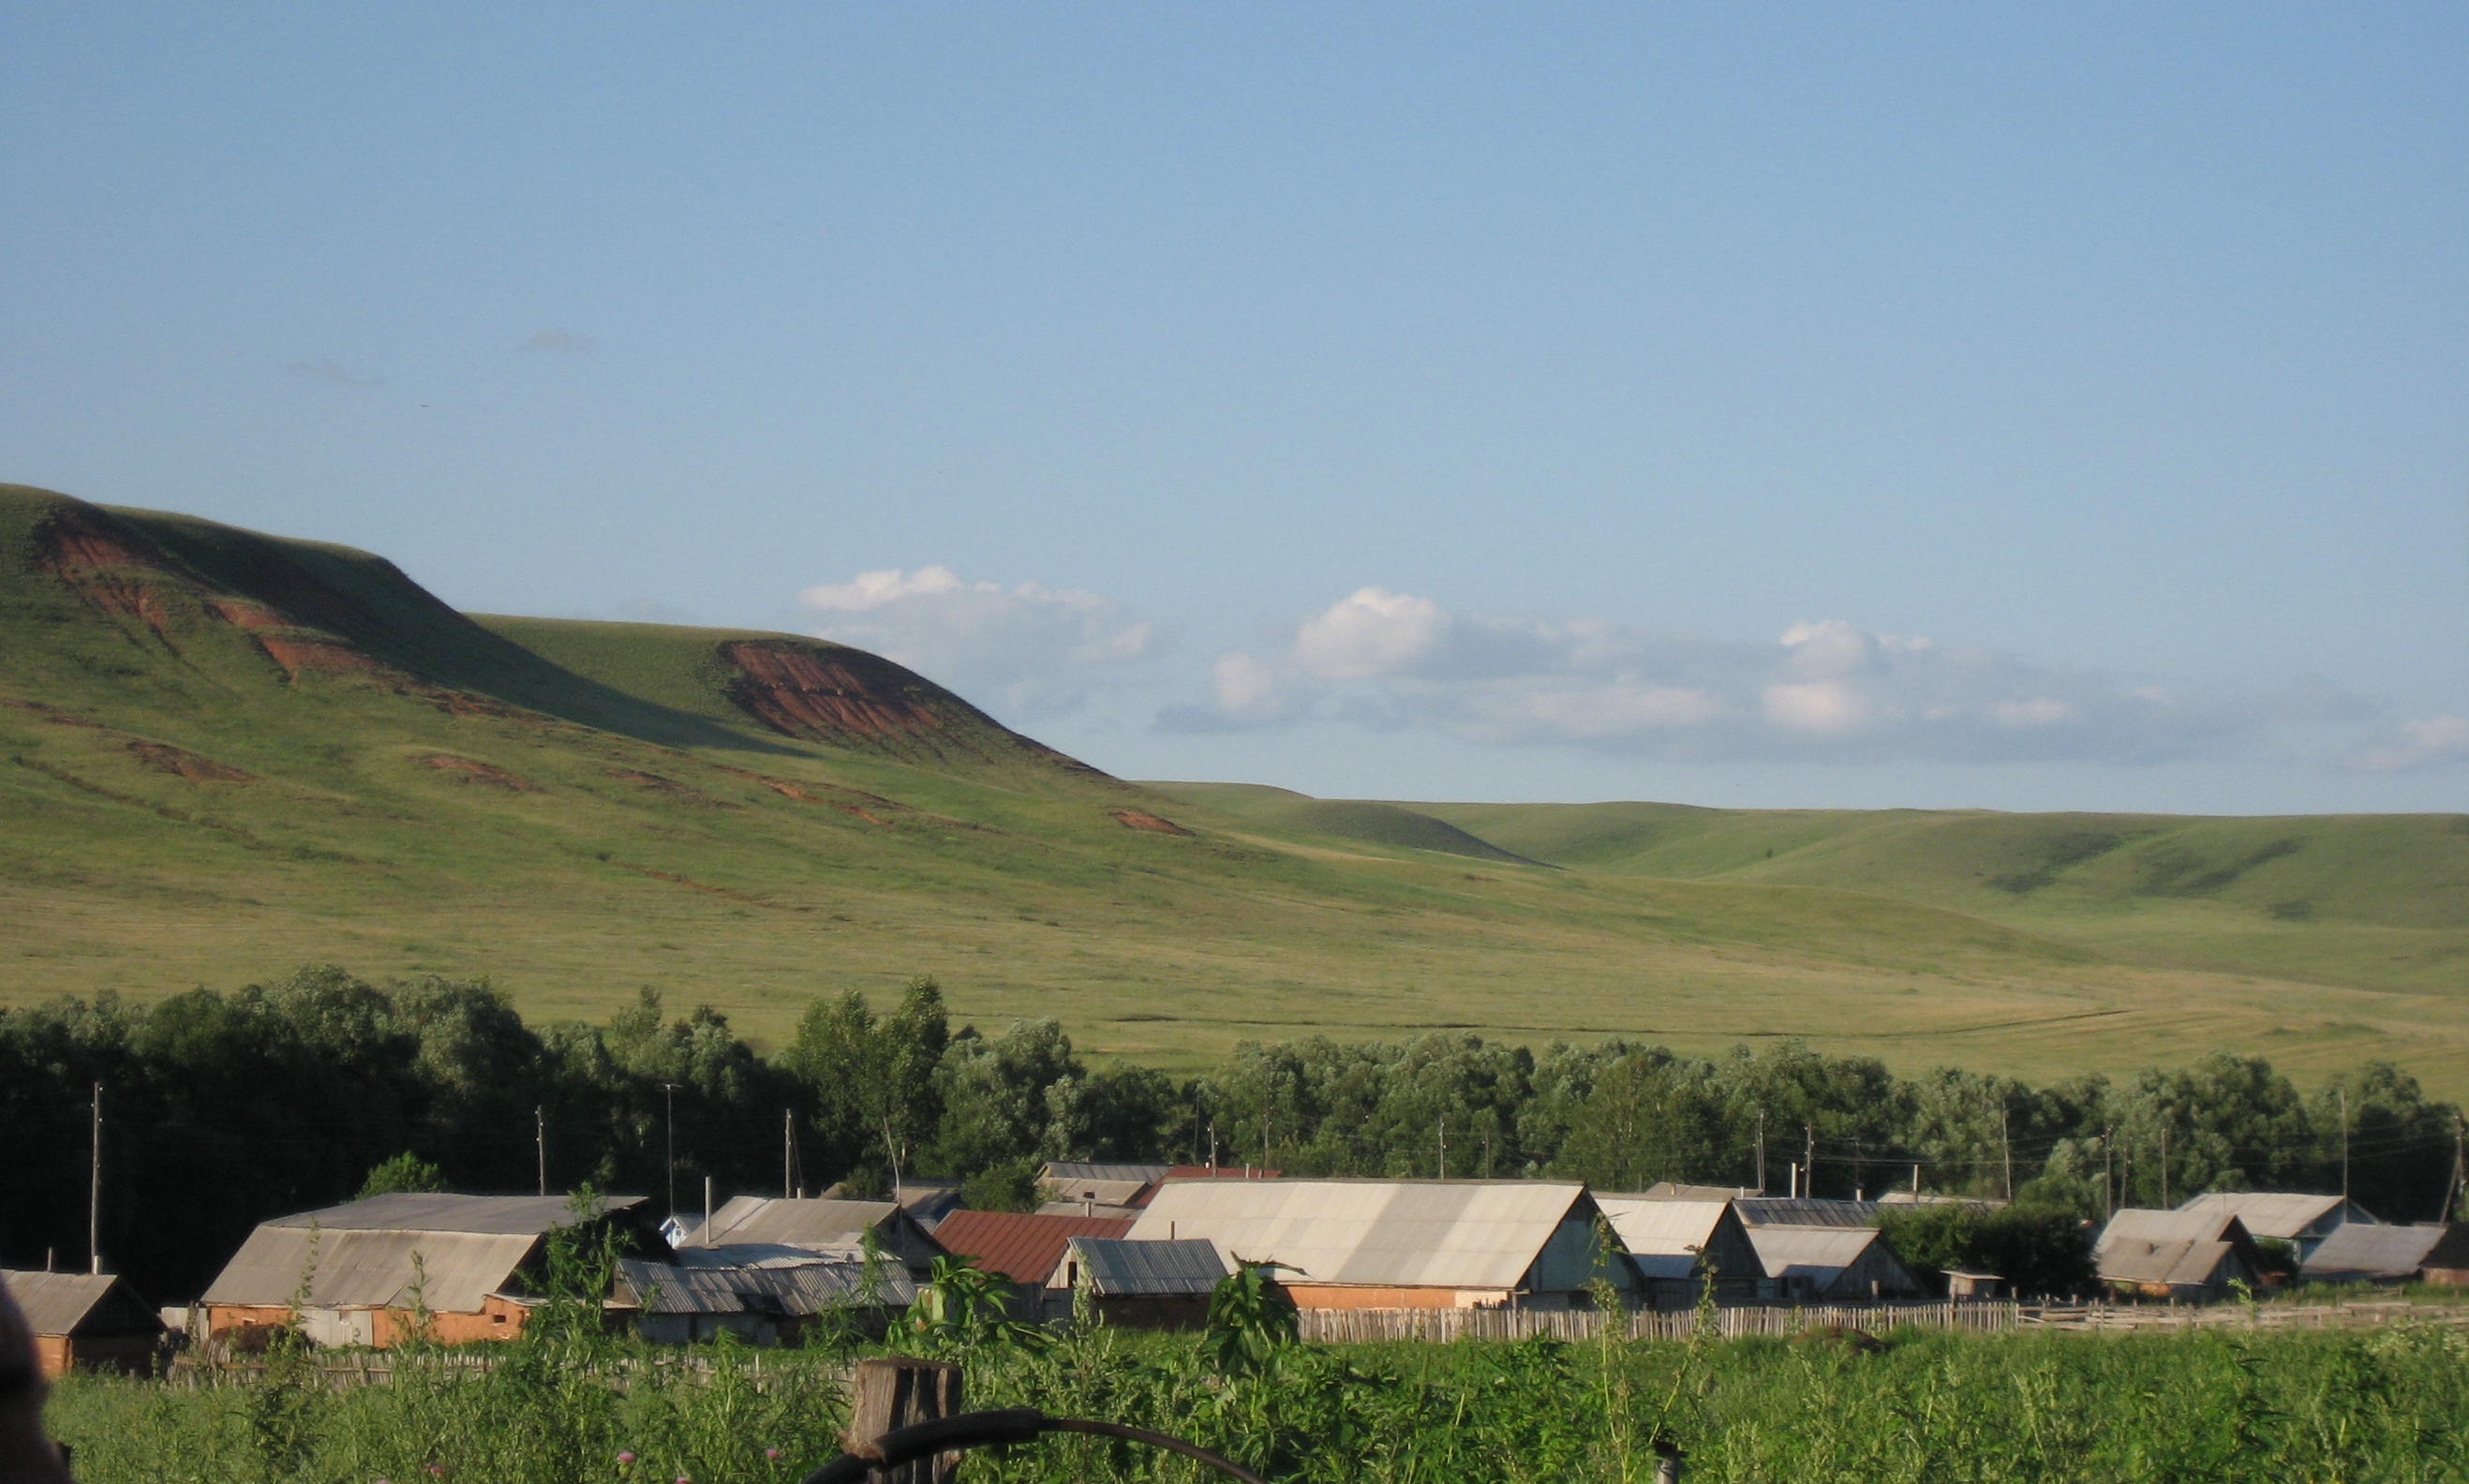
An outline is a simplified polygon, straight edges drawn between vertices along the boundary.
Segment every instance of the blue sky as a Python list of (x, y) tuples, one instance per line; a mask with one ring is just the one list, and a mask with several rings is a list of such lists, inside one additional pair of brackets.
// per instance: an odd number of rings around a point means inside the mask
[(377, 549), (464, 608), (796, 628), (892, 651), (1051, 742), (1125, 776), (1246, 779), (1335, 795), (2268, 811), (2458, 809), (2469, 803), (2469, 94), (2460, 7), (1507, 6), (10, 6), (0, 65), (0, 477)]

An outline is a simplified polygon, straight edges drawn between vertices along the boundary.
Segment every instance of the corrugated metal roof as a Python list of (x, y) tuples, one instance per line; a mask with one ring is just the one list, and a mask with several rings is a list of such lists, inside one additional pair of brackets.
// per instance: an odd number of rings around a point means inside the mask
[[(579, 1220), (568, 1196), (518, 1197), (428, 1193), (399, 1193), (274, 1219), (262, 1224), (280, 1227), (317, 1227), (326, 1231), (367, 1230), (537, 1236)], [(588, 1216), (632, 1210), (646, 1204), (648, 1197), (613, 1196), (600, 1199)]]
[(2227, 1241), (2169, 1241), (2150, 1243), (2128, 1239), (2114, 1244), (2097, 1258), (2098, 1276), (2104, 1281), (2181, 1287), (2205, 1287), (2215, 1281), (2224, 1264), (2236, 1252), (2236, 1244)]
[(2244, 1232), (2242, 1221), (2234, 1213), (2216, 1209), (2189, 1210), (2161, 1210), (2146, 1208), (2121, 1208), (2114, 1212), (2095, 1242), (2095, 1253), (2102, 1253), (2122, 1243), (2139, 1243), (2145, 1245), (2232, 1240), (2230, 1228)]
[(1075, 1275), (1100, 1296), (1139, 1296), (1207, 1295), (1232, 1272), (1232, 1267), (1213, 1243), (1206, 1240), (1149, 1241), (1074, 1237), (1049, 1280), (1049, 1287), (1070, 1287)]
[(309, 1308), (405, 1307), (416, 1285), (428, 1308), (439, 1313), (476, 1313), (488, 1294), (505, 1286), (542, 1239), (539, 1235), (322, 1228), (271, 1222), (259, 1226), (208, 1288), (201, 1303), (274, 1308), (300, 1298)]
[(1430, 1287), (1503, 1290), (1515, 1289), (1562, 1223), (1586, 1198), (1583, 1185), (1545, 1181), (1206, 1180), (1164, 1183), (1130, 1233), (1135, 1241), (1208, 1237), (1234, 1260), (1277, 1263), (1290, 1279), (1330, 1284)]
[(752, 1244), (773, 1244), (803, 1247), (861, 1245), (865, 1233), (892, 1216), (900, 1208), (892, 1201), (773, 1198), (738, 1196), (726, 1202), (690, 1242), (697, 1246)]
[(1763, 1226), (1855, 1228), (1875, 1227), (1881, 1219), (1878, 1202), (1801, 1198), (1752, 1197), (1736, 1199), (1734, 1206), (1743, 1223), (1752, 1228)]
[(1647, 1278), (1686, 1280), (1695, 1274), (1700, 1258), (1730, 1203), (1728, 1198), (1711, 1200), (1658, 1198), (1651, 1195), (1598, 1195), (1594, 1199)]
[(2237, 1216), (2250, 1235), (2292, 1240), (2310, 1234), (2310, 1230), (2355, 1221), (2372, 1221), (2372, 1218), (2339, 1196), (2268, 1192), (2207, 1193), (2183, 1202), (2177, 1210), (2189, 1214), (2225, 1214)]
[(161, 1330), (160, 1319), (127, 1290), (116, 1275), (0, 1269), (0, 1285), (16, 1304), (34, 1336), (59, 1336), (81, 1334), (150, 1334)]
[(1858, 1261), (1871, 1244), (1882, 1241), (1881, 1232), (1872, 1227), (1766, 1225), (1748, 1229), (1751, 1241), (1768, 1278), (1806, 1277), (1823, 1289)]
[(824, 1262), (755, 1267), (687, 1267), (627, 1259), (619, 1262), (620, 1295), (653, 1313), (752, 1313), (805, 1316), (842, 1307), (905, 1307), (914, 1302), (916, 1288), (898, 1263), (878, 1263), (870, 1275), (863, 1263)]
[(2301, 1263), (2302, 1275), (2308, 1279), (2331, 1281), (2409, 1280), (2424, 1266), (2429, 1255), (2443, 1240), (2451, 1228), (2443, 1224), (2388, 1225), (2347, 1222), (2332, 1230)]
[(1085, 1181), (1108, 1181), (1148, 1184), (1163, 1180), (1172, 1167), (1165, 1164), (1077, 1161), (1049, 1161), (1041, 1170), (1040, 1180), (1054, 1183), (1066, 1183)]
[(1119, 1238), (1133, 1229), (1129, 1220), (961, 1210), (946, 1218), (937, 1230), (937, 1241), (955, 1255), (972, 1260), (981, 1269), (1021, 1284), (1043, 1285), (1056, 1267), (1070, 1240), (1075, 1237)]

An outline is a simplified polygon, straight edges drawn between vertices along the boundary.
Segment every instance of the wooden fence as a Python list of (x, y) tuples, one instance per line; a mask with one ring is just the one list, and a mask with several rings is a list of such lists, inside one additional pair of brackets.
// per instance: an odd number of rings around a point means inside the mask
[[(1300, 1338), (1317, 1343), (1355, 1343), (1416, 1340), (1444, 1342), (1465, 1338), (1517, 1340), (1544, 1334), (1566, 1341), (1600, 1338), (1607, 1316), (1615, 1334), (1636, 1338), (1685, 1339), (1696, 1333), (1701, 1319), (1695, 1310), (1649, 1311), (1609, 1316), (1597, 1311), (1547, 1312), (1490, 1309), (1304, 1310), (1299, 1317)], [(2018, 1328), (2019, 1305), (2006, 1299), (1821, 1305), (1745, 1304), (1721, 1306), (1712, 1314), (1716, 1332), (1723, 1338), (1762, 1336), (1784, 1336), (1813, 1329), (1838, 1328), (1881, 1331), (1904, 1326), (1972, 1332), (2002, 1332)]]
[(2352, 1304), (2299, 1305), (2223, 1303), (2198, 1306), (2147, 1303), (2030, 1306), (2021, 1310), (2019, 1320), (2024, 1327), (2088, 1333), (2181, 1332), (2200, 1330), (2249, 1330), (2359, 1329), (2418, 1324), (2469, 1327), (2469, 1304), (2413, 1304), (2404, 1301), (2370, 1301)]

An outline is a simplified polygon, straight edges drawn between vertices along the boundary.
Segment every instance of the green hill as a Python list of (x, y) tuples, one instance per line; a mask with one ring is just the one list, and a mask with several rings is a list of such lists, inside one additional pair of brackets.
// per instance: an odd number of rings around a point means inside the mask
[(0, 1004), (68, 993), (159, 996), (203, 983), (226, 989), (322, 959), (369, 974), (491, 974), (531, 1016), (604, 1016), (645, 984), (722, 1008), (759, 1039), (781, 1036), (813, 995), (937, 973), (959, 1014), (990, 1022), (1052, 1014), (1088, 1048), (1196, 1066), (1243, 1038), (1383, 1037), (1459, 1027), (1524, 1040), (1627, 1035), (1700, 1049), (1791, 1035), (1910, 1066), (1950, 1061), (2046, 1077), (2250, 1047), (2302, 1071), (2393, 1055), (2448, 1090), (2469, 1090), (2469, 1011), (2459, 996), (2458, 821), (2066, 820), (1997, 815), (1739, 813), (1649, 806), (1420, 806), (1313, 800), (1267, 788), (1123, 784), (1021, 736), (929, 680), (866, 652), (792, 634), (459, 615), (380, 557), (166, 514), (104, 509), (22, 486), (0, 489)]

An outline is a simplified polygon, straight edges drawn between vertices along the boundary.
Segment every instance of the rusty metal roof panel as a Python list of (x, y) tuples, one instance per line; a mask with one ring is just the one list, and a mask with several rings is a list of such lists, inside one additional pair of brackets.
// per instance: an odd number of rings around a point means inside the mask
[(936, 1238), (952, 1254), (972, 1260), (981, 1269), (1017, 1283), (1043, 1285), (1060, 1260), (1070, 1240), (1075, 1237), (1120, 1238), (1133, 1229), (1130, 1220), (962, 1210), (950, 1215), (937, 1228)]
[(1545, 1181), (1211, 1180), (1166, 1182), (1129, 1234), (1136, 1241), (1208, 1238), (1237, 1261), (1277, 1263), (1290, 1280), (1347, 1285), (1515, 1290), (1561, 1225), (1586, 1197), (1581, 1184)]

